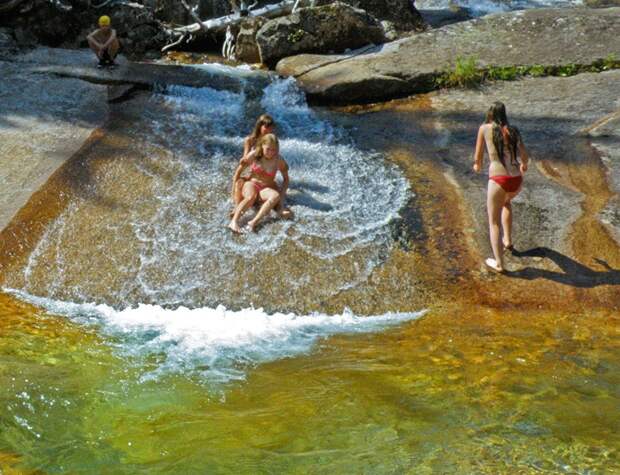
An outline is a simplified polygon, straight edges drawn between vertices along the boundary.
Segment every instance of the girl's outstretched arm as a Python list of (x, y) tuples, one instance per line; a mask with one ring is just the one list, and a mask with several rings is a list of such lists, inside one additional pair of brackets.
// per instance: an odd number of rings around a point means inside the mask
[(519, 136), (518, 147), (519, 151), (519, 155), (521, 160), (520, 170), (523, 175), (526, 171), (527, 171), (529, 162), (529, 155), (525, 146), (523, 142)]
[(282, 186), (280, 192), (280, 202), (283, 203), (289, 184), (289, 176), (288, 171), (289, 167), (287, 162), (282, 158), (280, 158), (279, 165), (278, 167), (281, 174), (282, 174), (283, 180)]
[(473, 170), (477, 173), (481, 172), (483, 162), (484, 150), (484, 137), (483, 126), (480, 126), (477, 136), (474, 157), (474, 161)]
[(250, 164), (252, 159), (253, 159), (253, 155), (250, 155), (250, 157), (245, 157), (245, 156), (241, 158), (237, 167), (233, 175), (232, 180), (231, 192), (233, 201), (234, 203), (235, 189), (235, 185), (238, 179), (239, 180), (244, 169)]
[(246, 137), (244, 140), (243, 157), (245, 157), (250, 153), (251, 149), (251, 141), (250, 137)]

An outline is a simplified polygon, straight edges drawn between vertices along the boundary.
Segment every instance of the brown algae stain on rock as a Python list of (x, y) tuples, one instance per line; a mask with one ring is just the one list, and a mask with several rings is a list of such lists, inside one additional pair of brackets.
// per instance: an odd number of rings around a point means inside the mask
[[(378, 273), (388, 272), (399, 252), (401, 267), (420, 276), (418, 285), (445, 305), (452, 299), (494, 307), (575, 309), (582, 308), (616, 308), (620, 305), (618, 265), (618, 246), (596, 216), (613, 195), (606, 180), (606, 168), (583, 137), (565, 137), (559, 149), (555, 143), (538, 145), (536, 134), (528, 141), (536, 151), (534, 163), (543, 177), (528, 177), (529, 187), (546, 187), (561, 200), (562, 194), (539, 182), (547, 180), (584, 197), (570, 201), (581, 205), (583, 212), (575, 216), (576, 221), (563, 221), (565, 230), (552, 231), (560, 238), (558, 246), (522, 248), (513, 255), (505, 253), (510, 271), (506, 276), (493, 275), (481, 270), (482, 250), (489, 242), (484, 205), (485, 189), (470, 179), (460, 163), (472, 151), (463, 143), (464, 125), (449, 118), (463, 116), (468, 122), (471, 108), (469, 94), (479, 100), (475, 92), (455, 92), (457, 103), (445, 99), (439, 101), (440, 107), (434, 110), (435, 93), (377, 104), (340, 107), (335, 110), (351, 115), (342, 122), (363, 132), (356, 134), (362, 145), (390, 151), (388, 159), (399, 166), (409, 181), (416, 196), (403, 212), (404, 218), (415, 208), (418, 230), (408, 235), (416, 237), (409, 247), (399, 249)], [(536, 237), (537, 227), (546, 223), (550, 217), (537, 217), (538, 209), (526, 201), (538, 196), (526, 194), (519, 204), (516, 223), (526, 235), (527, 241), (540, 242)], [(588, 115), (595, 117), (589, 108)]]
[(83, 165), (82, 160), (104, 135), (103, 129), (97, 129), (91, 133), (86, 143), (64, 164), (57, 170), (39, 190), (32, 194), (26, 205), (21, 208), (11, 221), (0, 233), (0, 282), (4, 282), (6, 273), (12, 269), (21, 268), (25, 265), (27, 258), (42, 237), (48, 225), (59, 216), (71, 199), (72, 191), (87, 171)]

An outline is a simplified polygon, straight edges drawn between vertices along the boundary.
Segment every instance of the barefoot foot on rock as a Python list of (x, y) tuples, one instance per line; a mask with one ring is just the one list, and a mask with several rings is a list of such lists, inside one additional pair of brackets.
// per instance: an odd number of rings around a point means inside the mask
[(229, 229), (233, 232), (237, 234), (241, 234), (242, 232), (241, 228), (239, 226), (236, 222), (231, 221), (231, 222), (228, 226)]
[(288, 209), (284, 209), (279, 213), (281, 218), (286, 220), (294, 218), (293, 217), (293, 213), (290, 209), (286, 208)]
[(499, 266), (494, 258), (487, 258), (485, 261), (485, 265), (494, 272), (503, 273), (504, 271), (503, 267)]

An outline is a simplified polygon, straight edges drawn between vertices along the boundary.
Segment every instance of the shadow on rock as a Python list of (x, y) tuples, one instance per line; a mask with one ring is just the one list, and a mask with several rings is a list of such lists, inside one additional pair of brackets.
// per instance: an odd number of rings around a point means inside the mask
[(605, 261), (601, 259), (595, 258), (596, 263), (607, 269), (603, 271), (596, 271), (572, 259), (567, 256), (547, 247), (538, 247), (525, 251), (513, 250), (513, 256), (518, 257), (538, 257), (547, 258), (553, 261), (563, 272), (559, 272), (530, 267), (526, 267), (517, 271), (510, 271), (505, 274), (509, 276), (528, 280), (532, 280), (540, 278), (546, 279), (563, 284), (579, 288), (589, 288), (601, 285), (620, 285), (620, 269), (614, 269)]
[(333, 206), (331, 204), (322, 202), (305, 193), (296, 192), (291, 194), (292, 195), (287, 196), (287, 202), (292, 205), (305, 207), (316, 211), (325, 212), (329, 212), (334, 210)]

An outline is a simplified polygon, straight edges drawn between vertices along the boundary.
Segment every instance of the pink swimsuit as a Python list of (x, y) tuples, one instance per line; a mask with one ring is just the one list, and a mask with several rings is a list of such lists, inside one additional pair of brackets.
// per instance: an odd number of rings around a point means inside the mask
[[(270, 173), (263, 169), (261, 166), (254, 162), (251, 166), (251, 171), (256, 174), (271, 178), (272, 180), (276, 175), (276, 171)], [(257, 181), (251, 180), (258, 194), (263, 188), (268, 188), (268, 186)]]

